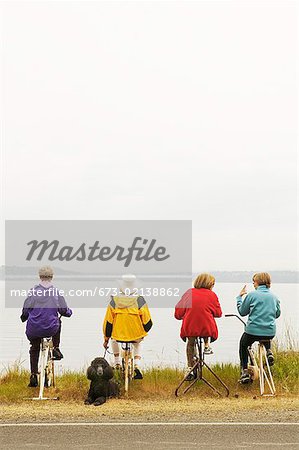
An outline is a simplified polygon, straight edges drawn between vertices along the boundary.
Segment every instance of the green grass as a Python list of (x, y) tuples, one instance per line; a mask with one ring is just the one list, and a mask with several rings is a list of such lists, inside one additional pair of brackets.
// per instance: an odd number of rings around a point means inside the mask
[[(160, 399), (173, 397), (175, 389), (183, 375), (183, 371), (173, 368), (158, 368), (154, 367), (146, 370), (142, 381), (133, 381), (130, 387), (130, 398), (135, 399)], [(299, 394), (299, 352), (292, 349), (281, 351), (278, 348), (274, 349), (275, 361), (272, 371), (278, 395), (285, 394), (283, 395), (295, 396)], [(38, 388), (34, 389), (27, 387), (29, 376), (29, 372), (23, 369), (17, 362), (16, 364), (5, 369), (0, 379), (0, 402), (5, 403), (10, 403), (19, 402), (28, 397), (36, 396), (38, 392)], [(79, 372), (66, 372), (56, 379), (57, 388), (51, 389), (51, 396), (58, 395), (62, 401), (83, 401), (86, 396), (89, 387), (89, 383), (83, 371)], [(232, 395), (241, 393), (244, 396), (258, 395), (259, 389), (258, 380), (251, 385), (245, 386), (238, 385), (239, 371), (239, 366), (232, 364), (216, 364), (212, 368), (228, 386)], [(195, 395), (205, 397), (214, 395), (210, 389), (203, 383), (199, 381), (190, 391), (190, 395)], [(205, 371), (205, 377), (214, 384), (214, 381), (208, 371)], [(216, 387), (220, 385), (215, 382)]]

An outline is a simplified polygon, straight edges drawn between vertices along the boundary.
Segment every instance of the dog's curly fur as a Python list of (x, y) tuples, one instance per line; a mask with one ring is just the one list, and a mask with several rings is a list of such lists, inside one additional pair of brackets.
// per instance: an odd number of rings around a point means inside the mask
[(112, 380), (114, 373), (112, 368), (106, 360), (105, 358), (99, 357), (93, 360), (87, 370), (87, 377), (91, 382), (90, 387), (87, 398), (84, 403), (87, 404), (92, 404), (96, 406), (101, 405), (106, 402), (106, 399), (110, 397), (117, 397), (119, 394), (119, 387), (117, 383)]

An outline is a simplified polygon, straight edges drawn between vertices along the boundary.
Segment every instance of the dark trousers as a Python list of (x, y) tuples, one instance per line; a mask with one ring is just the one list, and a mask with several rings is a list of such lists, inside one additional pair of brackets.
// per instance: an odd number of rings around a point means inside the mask
[(265, 341), (267, 342), (263, 342), (267, 351), (271, 348), (271, 340), (275, 337), (273, 336), (258, 336), (249, 334), (245, 332), (244, 332), (240, 339), (239, 352), (241, 367), (243, 369), (247, 369), (248, 367), (248, 347), (252, 345), (254, 342), (259, 341)]
[[(30, 342), (30, 347), (29, 351), (30, 357), (30, 364), (31, 374), (37, 374), (38, 372), (38, 362), (39, 358), (40, 346), (42, 338), (40, 337), (35, 337), (27, 336)], [(61, 323), (56, 334), (52, 336), (53, 346), (54, 347), (59, 347), (60, 343)]]

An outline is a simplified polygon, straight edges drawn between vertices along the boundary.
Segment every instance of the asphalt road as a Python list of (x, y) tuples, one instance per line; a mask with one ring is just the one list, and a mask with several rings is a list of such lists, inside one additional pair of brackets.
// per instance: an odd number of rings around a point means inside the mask
[(28, 424), (6, 426), (0, 423), (0, 449), (48, 449), (93, 449), (97, 448), (114, 449), (149, 449), (154, 447), (155, 450), (164, 449), (191, 449), (195, 448), (218, 449), (222, 448), (231, 449), (255, 449), (272, 450), (278, 448), (291, 450), (299, 448), (298, 434), (299, 430), (299, 424), (254, 424), (226, 423), (222, 424), (184, 423), (162, 423), (128, 424), (114, 422), (116, 423), (92, 424), (49, 424), (28, 426)]

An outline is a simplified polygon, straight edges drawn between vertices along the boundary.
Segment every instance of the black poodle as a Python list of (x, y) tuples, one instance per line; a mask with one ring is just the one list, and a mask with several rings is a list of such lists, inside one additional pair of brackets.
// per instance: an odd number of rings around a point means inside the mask
[(117, 383), (112, 380), (114, 373), (113, 369), (106, 360), (106, 359), (102, 357), (98, 357), (93, 360), (87, 370), (87, 377), (91, 382), (90, 387), (87, 398), (84, 403), (87, 404), (92, 404), (95, 406), (101, 405), (106, 402), (106, 399), (110, 397), (117, 397), (119, 394), (119, 387)]

